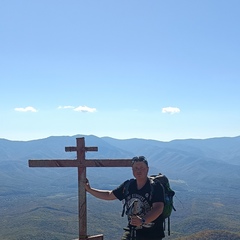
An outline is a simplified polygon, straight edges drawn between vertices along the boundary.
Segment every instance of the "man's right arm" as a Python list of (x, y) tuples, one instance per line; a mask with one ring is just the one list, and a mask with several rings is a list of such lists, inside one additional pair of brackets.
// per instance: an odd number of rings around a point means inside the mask
[(102, 190), (91, 188), (91, 187), (87, 179), (85, 186), (86, 191), (88, 192), (95, 197), (103, 200), (113, 200), (117, 199), (113, 192), (108, 190)]

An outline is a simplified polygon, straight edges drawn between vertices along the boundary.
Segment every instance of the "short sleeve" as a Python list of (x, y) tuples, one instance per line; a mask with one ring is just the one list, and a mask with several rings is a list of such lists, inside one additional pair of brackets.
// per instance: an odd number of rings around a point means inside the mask
[(113, 190), (113, 193), (116, 197), (118, 199), (121, 201), (125, 198), (124, 194), (124, 190), (125, 184), (130, 180), (128, 180), (126, 181), (120, 185), (120, 186)]

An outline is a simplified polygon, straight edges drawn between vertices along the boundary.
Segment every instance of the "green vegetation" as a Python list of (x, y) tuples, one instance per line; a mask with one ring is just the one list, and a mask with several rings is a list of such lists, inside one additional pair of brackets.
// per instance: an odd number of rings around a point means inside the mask
[(204, 231), (194, 234), (190, 235), (190, 236), (178, 238), (177, 240), (239, 240), (240, 238), (240, 232), (239, 234), (230, 232), (229, 231), (215, 230), (206, 230), (208, 231)]
[[(30, 196), (25, 194), (4, 196), (0, 196), (0, 211), (1, 215), (0, 222), (0, 240), (60, 240), (73, 239), (78, 237), (78, 227), (77, 196), (68, 190), (64, 192), (47, 192)], [(179, 199), (175, 199), (175, 205), (178, 211), (173, 213), (171, 220), (171, 237), (166, 236), (166, 239), (186, 240), (209, 239), (214, 240), (229, 239), (234, 240), (239, 238), (240, 207), (236, 205), (234, 197), (227, 199), (224, 195), (212, 194), (206, 194), (190, 192), (178, 192), (177, 195)], [(106, 240), (119, 239), (122, 233), (122, 229), (126, 224), (126, 218), (121, 217), (122, 204), (118, 201), (113, 201), (109, 202), (96, 199), (88, 195), (88, 234), (92, 235), (103, 233)]]

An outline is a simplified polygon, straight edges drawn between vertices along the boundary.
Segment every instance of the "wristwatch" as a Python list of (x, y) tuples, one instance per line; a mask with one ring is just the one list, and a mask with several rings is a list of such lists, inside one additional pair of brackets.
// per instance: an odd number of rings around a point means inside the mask
[(144, 225), (146, 221), (144, 220), (146, 219), (142, 218), (141, 217), (142, 225)]

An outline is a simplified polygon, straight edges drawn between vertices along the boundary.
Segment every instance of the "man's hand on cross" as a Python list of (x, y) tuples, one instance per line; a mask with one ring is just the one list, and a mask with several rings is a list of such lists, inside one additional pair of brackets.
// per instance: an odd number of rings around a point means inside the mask
[(88, 179), (86, 177), (85, 188), (87, 192), (91, 189), (91, 187)]

